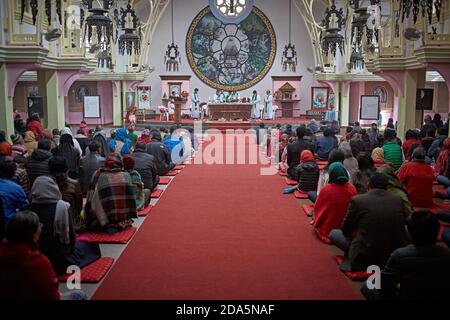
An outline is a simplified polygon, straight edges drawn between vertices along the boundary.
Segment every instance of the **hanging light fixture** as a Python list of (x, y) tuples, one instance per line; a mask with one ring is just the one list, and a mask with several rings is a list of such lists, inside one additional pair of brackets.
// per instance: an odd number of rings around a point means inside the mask
[(402, 22), (404, 21), (405, 17), (409, 18), (412, 10), (414, 24), (416, 24), (420, 11), (423, 17), (427, 15), (429, 23), (432, 24), (433, 10), (433, 6), (436, 13), (437, 20), (440, 21), (440, 15), (442, 8), (442, 0), (397, 0), (397, 2), (400, 2), (400, 10), (402, 13)]
[(336, 56), (337, 49), (339, 48), (340, 54), (343, 55), (344, 53), (344, 37), (339, 33), (345, 25), (345, 20), (343, 10), (341, 7), (338, 11), (335, 4), (335, 0), (333, 0), (331, 7), (326, 9), (324, 18), (321, 25), (325, 28), (325, 35), (322, 35), (321, 40), (322, 50), (324, 55), (328, 55), (330, 53), (334, 56)]
[(177, 72), (179, 70), (179, 66), (181, 63), (181, 58), (178, 46), (179, 45), (175, 45), (174, 40), (174, 1), (171, 1), (171, 25), (172, 39), (172, 43), (169, 45), (167, 50), (165, 54), (164, 61), (166, 65), (166, 71), (172, 72), (171, 71)]
[(97, 43), (107, 42), (108, 47), (113, 37), (113, 22), (109, 15), (109, 12), (114, 4), (114, 0), (103, 0), (103, 5), (100, 7), (93, 7), (93, 0), (82, 0), (83, 5), (87, 7), (88, 11), (90, 14), (85, 21), (87, 30), (88, 42), (91, 43), (93, 35), (94, 27), (97, 35)]
[(292, 0), (289, 0), (289, 41), (288, 45), (285, 45), (285, 49), (284, 49), (282, 57), (282, 61), (283, 71), (286, 72), (288, 68), (292, 72), (296, 72), (297, 62), (297, 53), (295, 49), (295, 45), (291, 45), (291, 26), (292, 4)]
[[(119, 46), (119, 52), (121, 55), (125, 55), (125, 51), (129, 55), (131, 55), (134, 48), (134, 54), (139, 55), (141, 51), (140, 23), (135, 11), (131, 5), (131, 1), (129, 0), (128, 4), (126, 9), (120, 8), (121, 15), (118, 21), (121, 28), (124, 32), (119, 38), (118, 42)], [(132, 20), (131, 22), (127, 21), (129, 14)], [(138, 34), (134, 33), (137, 29)]]
[[(362, 43), (365, 31), (367, 28), (367, 23), (370, 16), (367, 7), (360, 7), (359, 0), (353, 0), (350, 4), (354, 6), (354, 14), (352, 22), (351, 36), (352, 52), (350, 58), (350, 64), (354, 69), (359, 68), (364, 68), (365, 64), (363, 54), (363, 45)], [(371, 37), (373, 37), (373, 33)]]

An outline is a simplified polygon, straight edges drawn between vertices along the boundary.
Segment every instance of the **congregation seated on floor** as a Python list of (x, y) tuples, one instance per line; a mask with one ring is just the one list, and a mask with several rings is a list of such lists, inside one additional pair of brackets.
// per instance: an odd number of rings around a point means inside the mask
[[(68, 266), (87, 267), (102, 257), (99, 245), (82, 236), (93, 232), (109, 236), (131, 228), (139, 212), (149, 207), (152, 192), (157, 188), (161, 176), (166, 175), (187, 158), (187, 146), (199, 143), (193, 132), (180, 133), (180, 127), (172, 127), (169, 135), (167, 129), (146, 128), (139, 138), (133, 126), (111, 130), (109, 139), (102, 126), (98, 125), (93, 130), (83, 121), (75, 131), (67, 125), (61, 130), (50, 130), (43, 128), (38, 116), (32, 116), (27, 124), (23, 123), (22, 132), (17, 131), (11, 137), (12, 145), (6, 139), (5, 132), (0, 131), (0, 242), (5, 239), (0, 245), (0, 272), (9, 289), (8, 298), (45, 299), (83, 299), (87, 297), (82, 293), (59, 294), (57, 276), (65, 275)], [(29, 282), (30, 296), (20, 290)], [(172, 160), (171, 149), (176, 149), (176, 160)], [(31, 267), (36, 267), (39, 272), (32, 272)], [(163, 141), (162, 134), (166, 136)]]
[[(380, 131), (375, 123), (366, 130), (357, 123), (352, 127), (348, 127), (342, 139), (338, 140), (330, 124), (326, 127), (317, 128), (314, 145), (306, 134), (307, 127), (314, 127), (314, 122), (296, 128), (296, 137), (281, 136), (279, 155), (279, 169), (281, 174), (287, 173), (289, 178), (297, 181), (296, 190), (307, 191), (309, 200), (299, 200), (313, 205), (303, 205), (301, 210), (305, 211), (318, 238), (324, 242), (335, 246), (343, 252), (343, 258), (336, 257), (341, 271), (351, 279), (366, 279), (370, 274), (367, 268), (376, 264), (382, 271), (382, 283), (386, 284), (383, 290), (371, 290), (364, 286), (360, 290), (367, 299), (441, 298), (450, 284), (448, 273), (443, 271), (450, 269), (450, 226), (450, 205), (441, 201), (450, 198), (450, 171), (449, 167), (450, 141), (448, 137), (448, 124), (439, 127), (428, 117), (422, 128), (408, 130), (402, 143), (393, 124)], [(321, 167), (316, 186), (311, 188), (311, 183), (316, 180), (316, 175), (304, 168), (327, 159), (327, 165)], [(438, 239), (444, 243), (437, 244)], [(414, 262), (409, 266), (408, 261)]]

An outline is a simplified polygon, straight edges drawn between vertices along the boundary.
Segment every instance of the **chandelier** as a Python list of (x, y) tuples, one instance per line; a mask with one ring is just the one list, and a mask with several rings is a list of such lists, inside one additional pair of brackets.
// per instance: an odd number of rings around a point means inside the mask
[(335, 58), (337, 49), (339, 48), (340, 54), (343, 55), (344, 53), (344, 37), (339, 33), (345, 25), (345, 20), (343, 10), (341, 7), (338, 11), (335, 4), (335, 0), (333, 0), (331, 7), (326, 9), (324, 18), (322, 24), (325, 30), (325, 35), (322, 35), (321, 40), (322, 50), (324, 55), (328, 55), (330, 52)]
[[(131, 5), (131, 1), (129, 1), (126, 9), (120, 8), (120, 17), (119, 17), (116, 9), (116, 18), (121, 28), (125, 32), (119, 38), (118, 42), (119, 46), (119, 52), (121, 55), (125, 55), (125, 51), (129, 55), (131, 55), (134, 47), (134, 54), (139, 55), (141, 51), (141, 39), (140, 34), (141, 34), (139, 18), (137, 16), (135, 10), (132, 9)], [(135, 32), (139, 27), (138, 34), (135, 34)], [(128, 17), (132, 19), (132, 22), (128, 21)]]
[(286, 45), (282, 55), (282, 61), (283, 71), (286, 72), (288, 68), (291, 72), (296, 72), (297, 62), (297, 53), (295, 47), (295, 45), (291, 44), (291, 26), (292, 4), (292, 0), (289, 0), (289, 43)]
[(181, 63), (181, 58), (180, 53), (178, 47), (174, 42), (174, 1), (171, 1), (171, 25), (172, 39), (172, 43), (169, 45), (167, 50), (165, 54), (164, 61), (166, 65), (166, 71), (172, 71), (176, 72), (179, 70), (179, 66)]
[(416, 24), (420, 11), (423, 17), (427, 15), (429, 23), (432, 24), (433, 10), (433, 6), (436, 13), (437, 20), (440, 21), (440, 15), (442, 7), (442, 0), (397, 0), (400, 4), (400, 10), (402, 13), (402, 22), (404, 21), (405, 17), (409, 18), (412, 10), (414, 24)]
[(94, 7), (93, 4), (94, 0), (82, 0), (82, 4), (87, 8), (90, 15), (85, 19), (86, 24), (88, 40), (91, 44), (93, 34), (94, 27), (97, 35), (97, 43), (107, 42), (105, 43), (109, 45), (113, 36), (113, 22), (109, 15), (109, 12), (114, 4), (114, 0), (103, 0), (103, 5), (99, 7)]

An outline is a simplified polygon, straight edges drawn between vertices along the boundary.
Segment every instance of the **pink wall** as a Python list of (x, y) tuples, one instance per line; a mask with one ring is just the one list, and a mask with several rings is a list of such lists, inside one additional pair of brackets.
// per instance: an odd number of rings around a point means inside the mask
[[(97, 83), (97, 93), (100, 97), (101, 115), (101, 119), (84, 119), (88, 125), (92, 126), (99, 124), (113, 124), (113, 100), (112, 83), (109, 81), (102, 81)], [(83, 112), (69, 112), (68, 109), (69, 101), (68, 97), (65, 97), (65, 112), (67, 116), (69, 124), (74, 125), (80, 124), (83, 119)]]

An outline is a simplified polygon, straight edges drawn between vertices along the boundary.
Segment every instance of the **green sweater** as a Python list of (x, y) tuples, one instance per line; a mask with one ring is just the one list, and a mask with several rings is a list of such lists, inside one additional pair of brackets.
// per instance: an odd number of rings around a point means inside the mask
[(393, 167), (394, 171), (396, 171), (400, 168), (404, 161), (403, 152), (401, 146), (396, 143), (397, 142), (391, 141), (389, 141), (384, 144), (383, 148), (384, 152), (384, 159), (387, 164), (389, 162), (393, 164)]

